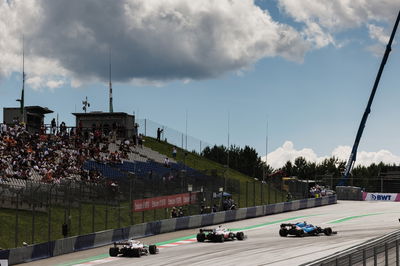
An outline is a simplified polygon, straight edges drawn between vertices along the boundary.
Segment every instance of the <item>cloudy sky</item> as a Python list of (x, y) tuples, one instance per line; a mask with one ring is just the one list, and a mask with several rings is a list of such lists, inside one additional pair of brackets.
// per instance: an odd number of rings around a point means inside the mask
[[(58, 114), (59, 120), (74, 125), (73, 111), (81, 111), (81, 101), (87, 96), (91, 104), (90, 111), (108, 111), (107, 89), (109, 52), (111, 48), (114, 95), (114, 111), (133, 113), (140, 119), (146, 118), (182, 132), (186, 132), (186, 116), (188, 134), (209, 143), (227, 144), (228, 124), (231, 144), (254, 146), (261, 156), (266, 154), (266, 139), (268, 123), (268, 161), (274, 168), (301, 155), (316, 162), (333, 155), (347, 159), (388, 39), (400, 6), (400, 0), (333, 0), (329, 1), (317, 0), (207, 0), (199, 1), (177, 0), (103, 0), (0, 0), (0, 107), (16, 106), (21, 87), (22, 35), (25, 43), (25, 65), (27, 76), (26, 104), (46, 106), (56, 112), (48, 120)], [(359, 149), (358, 163), (367, 164), (381, 161), (400, 164), (400, 92), (399, 87), (400, 41), (396, 41), (385, 69)]]

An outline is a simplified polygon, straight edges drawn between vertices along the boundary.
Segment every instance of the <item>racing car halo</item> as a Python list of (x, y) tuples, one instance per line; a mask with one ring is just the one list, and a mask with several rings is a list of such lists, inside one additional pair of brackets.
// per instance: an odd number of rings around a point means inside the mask
[(305, 223), (307, 222), (299, 222), (297, 223), (282, 223), (280, 226), (279, 234), (281, 237), (285, 237), (289, 235), (298, 236), (298, 237), (309, 236), (315, 236), (320, 234), (323, 233), (328, 236), (338, 233), (330, 228), (331, 227), (323, 228), (309, 224)]
[(243, 232), (239, 232), (235, 233), (228, 229), (220, 227), (219, 225), (219, 227), (212, 229), (200, 229), (199, 233), (197, 235), (197, 241), (199, 242), (203, 242), (207, 240), (211, 242), (223, 242), (227, 240), (236, 240), (234, 239), (240, 240), (244, 240), (245, 236)]
[(158, 253), (158, 248), (154, 245), (145, 245), (139, 241), (132, 239), (128, 239), (130, 240), (119, 242), (114, 242), (114, 246), (109, 248), (109, 254), (111, 257), (115, 257), (119, 255), (120, 253), (122, 256), (131, 257), (140, 257), (143, 255), (154, 254)]

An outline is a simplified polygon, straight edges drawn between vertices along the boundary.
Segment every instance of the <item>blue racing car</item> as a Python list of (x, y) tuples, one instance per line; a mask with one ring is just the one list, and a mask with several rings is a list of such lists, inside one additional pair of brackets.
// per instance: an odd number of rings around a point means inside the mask
[(331, 227), (323, 228), (309, 224), (305, 223), (307, 222), (299, 222), (297, 223), (282, 223), (280, 227), (279, 234), (281, 237), (285, 237), (289, 235), (298, 236), (298, 237), (309, 236), (315, 236), (323, 233), (328, 236), (338, 233), (330, 228)]

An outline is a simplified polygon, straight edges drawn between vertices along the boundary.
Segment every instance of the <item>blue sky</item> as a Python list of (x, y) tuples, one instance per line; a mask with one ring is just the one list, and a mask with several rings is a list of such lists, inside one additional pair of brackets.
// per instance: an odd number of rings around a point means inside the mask
[[(390, 8), (385, 7), (390, 16), (377, 15), (371, 19), (360, 20), (356, 27), (346, 20), (346, 14), (334, 14), (334, 19), (345, 22), (330, 26), (314, 16), (313, 10), (308, 10), (309, 19), (304, 19), (304, 15), (297, 17), (289, 14), (296, 13), (296, 8), (305, 8), (287, 1), (256, 1), (253, 6), (265, 10), (273, 22), (293, 28), (307, 41), (314, 37), (305, 33), (310, 21), (316, 21), (324, 33), (332, 37), (333, 41), (323, 44), (311, 40), (308, 48), (292, 58), (285, 56), (286, 52), (278, 50), (282, 43), (275, 43), (278, 52), (257, 56), (239, 67), (229, 67), (222, 71), (218, 69), (199, 78), (192, 76), (181, 78), (184, 74), (176, 73), (166, 78), (153, 78), (151, 73), (142, 80), (113, 80), (114, 111), (134, 113), (140, 118), (147, 118), (175, 129), (185, 132), (186, 111), (188, 115), (188, 134), (210, 143), (227, 144), (228, 124), (228, 112), (230, 119), (230, 142), (240, 146), (249, 145), (256, 148), (260, 155), (265, 155), (266, 124), (268, 120), (268, 142), (269, 159), (276, 167), (284, 161), (299, 155), (318, 161), (333, 154), (346, 159), (352, 144), (381, 60), (384, 44), (372, 36), (370, 24), (383, 29), (382, 34), (390, 35), (399, 1)], [(400, 125), (400, 96), (399, 85), (400, 50), (398, 34), (381, 80), (359, 148), (364, 154), (360, 160), (366, 164), (381, 160), (400, 163), (400, 141), (399, 137)], [(91, 104), (91, 111), (108, 111), (107, 76), (107, 56), (104, 56), (104, 69), (96, 65), (104, 75), (89, 74), (83, 77), (68, 65), (62, 71), (54, 73), (50, 70), (36, 71), (35, 77), (56, 77), (64, 84), (56, 86), (30, 83), (26, 90), (26, 105), (42, 105), (54, 110), (54, 114), (47, 117), (48, 121), (58, 113), (59, 120), (71, 125), (75, 124), (72, 112), (81, 110), (81, 101), (87, 96)], [(0, 81), (0, 107), (16, 106), (21, 86), (21, 74), (18, 70), (16, 47), (13, 51), (15, 64), (7, 70), (5, 66)], [(43, 57), (43, 51), (33, 47), (25, 60), (34, 60), (38, 56)], [(132, 63), (139, 68), (147, 58), (143, 57)], [(29, 77), (33, 67), (41, 66), (39, 61), (25, 70)], [(121, 60), (118, 56), (113, 62), (117, 69)], [(79, 82), (79, 86), (71, 85), (75, 77)], [(296, 42), (288, 44), (296, 51)], [(162, 63), (168, 68), (168, 62), (165, 58)], [(58, 54), (50, 48), (49, 54)], [(228, 50), (231, 43), (224, 43)], [(52, 61), (52, 56), (44, 54)], [(129, 78), (137, 78), (133, 73)], [(338, 4), (345, 5), (338, 0)]]

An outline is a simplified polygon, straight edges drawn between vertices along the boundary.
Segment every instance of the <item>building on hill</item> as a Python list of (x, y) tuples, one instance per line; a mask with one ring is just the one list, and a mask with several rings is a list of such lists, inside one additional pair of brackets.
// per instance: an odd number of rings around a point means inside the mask
[(20, 107), (7, 107), (3, 108), (3, 122), (8, 125), (12, 125), (17, 123), (24, 122), (26, 123), (26, 127), (29, 132), (35, 133), (40, 131), (42, 125), (44, 125), (44, 115), (54, 112), (46, 107), (36, 106), (25, 106), (22, 114)]
[(112, 112), (114, 113), (106, 112), (91, 112), (87, 113), (72, 113), (76, 118), (76, 127), (80, 128), (84, 131), (87, 130), (98, 129), (102, 130), (106, 135), (111, 131), (116, 131), (117, 135), (115, 136), (118, 138), (130, 138), (134, 135), (137, 135), (137, 126), (135, 122), (135, 116), (122, 112)]

